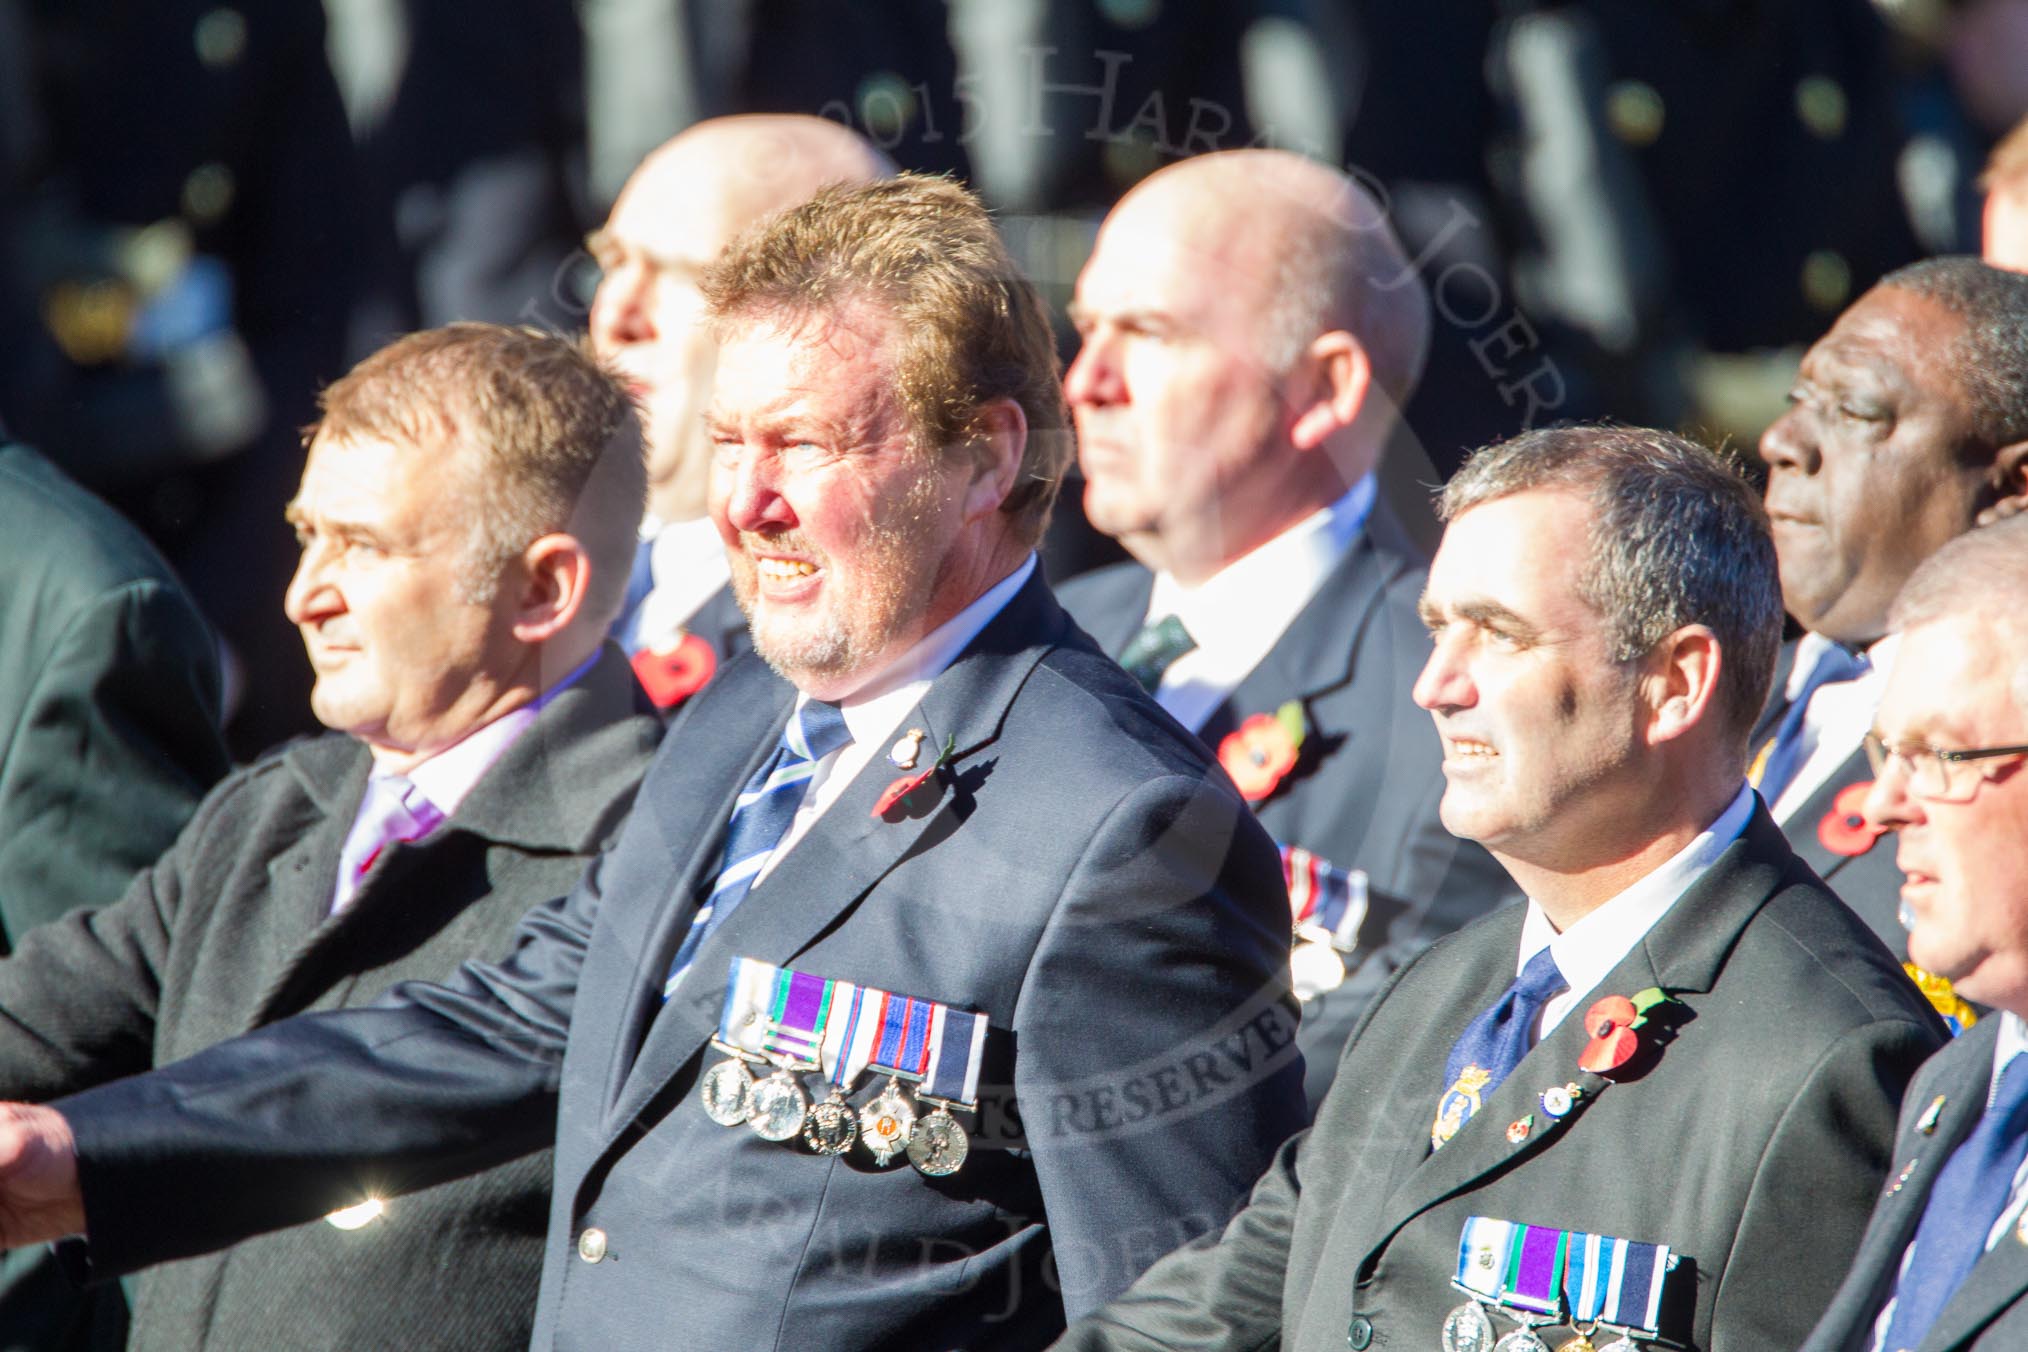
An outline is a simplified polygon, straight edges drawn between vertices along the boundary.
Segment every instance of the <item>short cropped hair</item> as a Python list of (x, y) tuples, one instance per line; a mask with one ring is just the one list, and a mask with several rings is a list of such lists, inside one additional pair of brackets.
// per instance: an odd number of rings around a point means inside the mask
[(1975, 257), (1958, 255), (1921, 260), (1890, 273), (1879, 283), (1926, 298), (1961, 320), (1961, 332), (1940, 357), (1945, 370), (1967, 401), (1986, 449), (1996, 449), (2028, 438), (2028, 275), (1995, 267)]
[(1032, 284), (1020, 271), (978, 199), (948, 179), (906, 173), (885, 182), (827, 187), (809, 202), (768, 219), (734, 241), (699, 279), (711, 318), (721, 331), (746, 318), (822, 316), (856, 303), (873, 303), (892, 318), (901, 336), (895, 363), (896, 382), (919, 449), (928, 456), (972, 447), (983, 407), (1000, 399), (1013, 399), (1027, 417), (1028, 433), (1019, 480), (1001, 508), (1029, 544), (1040, 538), (1072, 455), (1059, 361), (1044, 305)]
[(2028, 516), (2015, 516), (1960, 534), (1933, 553), (1912, 572), (1892, 606), (1889, 619), (1890, 632), (1900, 632), (1951, 619), (1973, 618), (1992, 632), (2005, 634), (2014, 642), (2018, 660), (2009, 688), (2019, 710), (2028, 714), (2028, 616), (2022, 612), (2021, 598), (2028, 595)]
[(1308, 345), (1323, 333), (1341, 329), (1354, 335), (1366, 351), (1375, 384), (1402, 408), (1416, 390), (1428, 352), (1432, 324), (1429, 292), (1385, 216), (1363, 189), (1346, 177), (1342, 196), (1322, 209), (1284, 200), (1276, 205), (1283, 211), (1310, 211), (1312, 218), (1284, 230), (1274, 292), (1264, 299), (1264, 355), (1271, 370), (1286, 372)]
[(318, 396), (322, 417), (305, 434), (339, 440), (377, 438), (428, 455), (461, 453), (472, 497), (455, 508), (470, 517), (472, 535), (458, 585), (465, 600), (491, 600), (510, 562), (543, 534), (567, 533), (580, 540), (593, 566), (585, 614), (601, 624), (610, 623), (623, 601), (647, 490), (640, 417), (618, 376), (577, 342), (533, 328), (465, 322), (409, 334), (370, 355)]
[(1666, 636), (1689, 624), (1701, 624), (1716, 634), (1722, 655), (1721, 692), (1729, 725), (1743, 746), (1770, 688), (1784, 618), (1776, 559), (1765, 510), (1736, 463), (1680, 436), (1652, 429), (1608, 426), (1572, 426), (1534, 430), (1475, 452), (1441, 492), (1438, 512), (1446, 522), (1480, 504), (1531, 490), (1564, 490), (1585, 499), (1593, 513), (1579, 585), (1582, 598), (1604, 619), (1616, 662), (1631, 663), (1647, 656)]

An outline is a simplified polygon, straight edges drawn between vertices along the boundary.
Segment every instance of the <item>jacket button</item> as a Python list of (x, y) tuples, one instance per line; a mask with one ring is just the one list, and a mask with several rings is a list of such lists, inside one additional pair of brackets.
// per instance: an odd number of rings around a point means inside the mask
[(1364, 1316), (1355, 1314), (1349, 1323), (1347, 1337), (1349, 1347), (1355, 1352), (1363, 1352), (1371, 1344), (1373, 1336), (1373, 1327), (1371, 1321)]
[(580, 1235), (577, 1245), (578, 1256), (585, 1262), (596, 1264), (606, 1256), (608, 1251), (608, 1236), (602, 1229), (595, 1227), (588, 1227)]

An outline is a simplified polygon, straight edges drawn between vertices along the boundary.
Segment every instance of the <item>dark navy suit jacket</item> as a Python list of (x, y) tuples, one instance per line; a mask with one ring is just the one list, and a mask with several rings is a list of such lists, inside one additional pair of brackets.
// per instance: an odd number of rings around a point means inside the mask
[[(1362, 868), (1369, 876), (1369, 906), (1345, 984), (1306, 1003), (1301, 1036), (1310, 1104), (1320, 1103), (1357, 1020), (1390, 976), (1430, 942), (1519, 895), (1510, 878), (1479, 845), (1450, 835), (1437, 816), (1443, 789), (1440, 742), (1428, 715), (1414, 705), (1410, 692), (1431, 648), (1416, 608), (1426, 575), (1414, 546), (1383, 504), (1376, 504), (1352, 547), (1266, 656), (1200, 730), (1200, 738), (1212, 750), (1250, 714), (1272, 713), (1288, 700), (1300, 701), (1310, 728), (1295, 769), (1255, 811), (1277, 842), (1309, 850), (1342, 869)], [(1139, 564), (1127, 562), (1073, 580), (1063, 588), (1064, 605), (1109, 653), (1120, 654), (1145, 619), (1154, 576)]]
[[(540, 1348), (1017, 1348), (1039, 1346), (1175, 1245), (1220, 1223), (1304, 1115), (1286, 974), (1288, 919), (1272, 844), (1201, 749), (1073, 626), (1036, 578), (933, 684), (908, 722), (956, 750), (935, 804), (897, 821), (870, 812), (897, 771), (878, 756), (708, 941), (666, 1006), (659, 991), (705, 875), (715, 870), (731, 799), (775, 743), (795, 692), (752, 657), (733, 663), (677, 717), (618, 842), (572, 894), (531, 913), (503, 962), (468, 965), (445, 986), (408, 985), (383, 1006), (287, 1021), (154, 1074), (63, 1100), (79, 1146), (93, 1264), (122, 1272), (332, 1209), (368, 1192), (420, 1185), (556, 1141), (555, 1192), (533, 1344)], [(973, 1160), (941, 1181), (855, 1154), (831, 1160), (708, 1120), (694, 1094), (734, 955), (983, 1010), (990, 1028)], [(607, 1236), (600, 1262), (576, 1256), (587, 1226)]]

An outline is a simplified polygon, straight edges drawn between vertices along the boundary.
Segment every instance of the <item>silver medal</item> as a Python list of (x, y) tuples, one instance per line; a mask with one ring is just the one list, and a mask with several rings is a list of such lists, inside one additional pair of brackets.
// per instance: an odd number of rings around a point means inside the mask
[(724, 1061), (712, 1067), (701, 1080), (700, 1096), (705, 1112), (715, 1122), (730, 1127), (747, 1121), (750, 1113), (753, 1078), (743, 1062), (736, 1058)]
[(968, 1134), (945, 1107), (940, 1106), (916, 1122), (907, 1140), (907, 1153), (911, 1163), (921, 1173), (930, 1177), (944, 1177), (957, 1173), (969, 1155)]
[(837, 1156), (849, 1151), (860, 1133), (854, 1110), (835, 1087), (831, 1095), (811, 1109), (803, 1128), (803, 1138), (812, 1150), (822, 1155)]
[(1520, 1328), (1512, 1331), (1500, 1338), (1494, 1346), (1493, 1352), (1551, 1352), (1546, 1343), (1530, 1328)]
[(1621, 1334), (1610, 1343), (1601, 1348), (1597, 1349), (1597, 1352), (1638, 1352), (1638, 1346), (1627, 1334)]
[(1441, 1342), (1443, 1352), (1491, 1352), (1495, 1344), (1495, 1330), (1485, 1310), (1478, 1303), (1468, 1303), (1456, 1307), (1447, 1317), (1442, 1327)]
[(862, 1138), (878, 1164), (884, 1165), (907, 1145), (916, 1120), (914, 1111), (900, 1087), (897, 1079), (890, 1077), (887, 1086), (860, 1111), (859, 1125)]
[(802, 1129), (809, 1110), (809, 1099), (802, 1086), (785, 1067), (760, 1081), (751, 1090), (748, 1123), (757, 1134), (770, 1141), (786, 1141)]
[(1290, 959), (1292, 986), (1299, 1001), (1306, 1002), (1318, 995), (1334, 990), (1343, 984), (1346, 974), (1345, 962), (1330, 943), (1306, 937), (1293, 946)]

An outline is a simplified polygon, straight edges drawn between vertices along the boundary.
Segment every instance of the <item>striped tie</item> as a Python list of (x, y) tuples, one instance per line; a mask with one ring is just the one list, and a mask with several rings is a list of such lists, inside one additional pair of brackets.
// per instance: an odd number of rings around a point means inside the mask
[(795, 819), (817, 762), (853, 740), (837, 705), (810, 699), (791, 715), (773, 755), (764, 763), (737, 797), (728, 826), (719, 869), (680, 947), (664, 986), (664, 999), (672, 994), (704, 941), (745, 897)]

